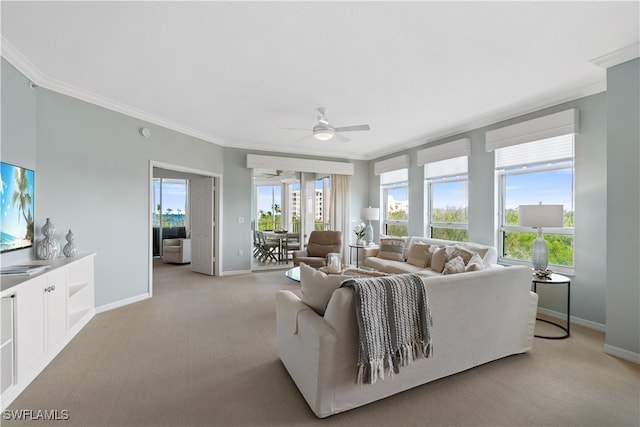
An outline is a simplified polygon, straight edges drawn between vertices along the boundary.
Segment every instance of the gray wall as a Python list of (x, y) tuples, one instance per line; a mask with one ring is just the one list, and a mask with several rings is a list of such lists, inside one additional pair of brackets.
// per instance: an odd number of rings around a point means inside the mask
[[(2, 59), (2, 160), (33, 168), (36, 174), (35, 216), (36, 240), (41, 239), (40, 228), (48, 216), (56, 227), (56, 236), (63, 245), (67, 229), (73, 229), (79, 252), (96, 252), (96, 305), (101, 306), (144, 295), (148, 292), (149, 232), (150, 203), (149, 198), (149, 164), (152, 160), (215, 173), (223, 173), (223, 147), (190, 137), (41, 88), (30, 90), (27, 79)], [(26, 250), (3, 255), (0, 264), (5, 265), (35, 258), (33, 251)], [(143, 125), (151, 130), (150, 138), (143, 138), (138, 131)]]
[(640, 175), (640, 134), (639, 129), (640, 105), (640, 60), (636, 59), (611, 68), (607, 72), (607, 195), (607, 259), (606, 326), (606, 346), (626, 350), (637, 355), (640, 351), (640, 216), (639, 203)]
[[(638, 358), (640, 333), (639, 254), (638, 172), (639, 166), (638, 140), (638, 60), (608, 70), (607, 92), (579, 99), (416, 147), (391, 154), (384, 158), (405, 154), (410, 154), (410, 235), (424, 235), (424, 213), (423, 172), (416, 162), (417, 150), (465, 137), (471, 138), (471, 156), (469, 162), (469, 237), (471, 241), (495, 245), (497, 240), (495, 198), (494, 155), (485, 151), (485, 133), (490, 130), (571, 108), (580, 109), (580, 131), (575, 143), (575, 198), (576, 212), (575, 235), (575, 272), (571, 286), (571, 315), (587, 325), (602, 329), (606, 323), (607, 344), (631, 353), (631, 359)], [(566, 312), (566, 288), (546, 288), (540, 292), (540, 307), (560, 313)], [(372, 205), (379, 203), (379, 180), (372, 174), (373, 164), (381, 158), (370, 162), (369, 196)]]

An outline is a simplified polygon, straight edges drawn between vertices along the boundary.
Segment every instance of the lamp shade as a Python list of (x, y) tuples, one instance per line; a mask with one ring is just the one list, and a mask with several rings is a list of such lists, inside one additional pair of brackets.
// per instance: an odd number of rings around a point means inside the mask
[(563, 205), (547, 205), (540, 204), (536, 205), (519, 205), (519, 226), (538, 227), (563, 227)]
[(379, 218), (379, 208), (375, 208), (369, 207), (367, 208), (362, 208), (361, 211), (361, 218), (365, 220), (378, 220)]

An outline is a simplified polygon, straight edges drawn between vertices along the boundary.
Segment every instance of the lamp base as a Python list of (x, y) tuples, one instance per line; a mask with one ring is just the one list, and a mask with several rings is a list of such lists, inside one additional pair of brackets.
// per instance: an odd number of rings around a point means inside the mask
[(365, 240), (367, 244), (369, 244), (373, 242), (373, 229), (371, 225), (371, 224), (370, 220), (369, 222), (365, 229), (364, 240)]
[(534, 242), (532, 248), (532, 260), (533, 268), (537, 271), (546, 271), (548, 264), (548, 247), (546, 242), (543, 236), (541, 227), (539, 227), (537, 237)]

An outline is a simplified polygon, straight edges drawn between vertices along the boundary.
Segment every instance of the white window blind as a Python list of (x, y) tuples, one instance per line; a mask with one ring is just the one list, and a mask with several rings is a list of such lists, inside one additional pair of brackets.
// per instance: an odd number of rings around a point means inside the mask
[(568, 160), (574, 158), (574, 134), (569, 134), (556, 137), (500, 148), (495, 150), (496, 156), (496, 169), (500, 169), (531, 164), (536, 164), (562, 160)]
[(390, 172), (409, 167), (409, 155), (401, 155), (399, 156), (379, 161), (374, 164), (374, 175), (380, 175), (387, 172)]
[(427, 163), (425, 166), (425, 178), (429, 179), (452, 176), (462, 175), (466, 175), (468, 171), (468, 156), (461, 156), (455, 158), (433, 162)]
[(509, 146), (527, 143), (579, 132), (579, 112), (576, 108), (567, 110), (523, 122), (493, 130), (487, 132), (485, 144), (486, 151), (492, 151)]
[(464, 138), (432, 147), (426, 148), (417, 152), (417, 163), (419, 167), (428, 163), (432, 163), (464, 156), (470, 156), (470, 138)]
[(408, 168), (403, 168), (405, 169), (400, 169), (380, 174), (380, 179), (381, 185), (386, 185), (408, 181)]

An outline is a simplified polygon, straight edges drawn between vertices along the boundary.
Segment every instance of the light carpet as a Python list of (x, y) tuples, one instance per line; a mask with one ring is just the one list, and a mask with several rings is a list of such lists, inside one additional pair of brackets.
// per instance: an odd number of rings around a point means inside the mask
[[(413, 389), (365, 406), (321, 420), (313, 415), (277, 357), (275, 334), (275, 292), (281, 288), (299, 292), (299, 284), (284, 277), (282, 270), (224, 277), (210, 277), (190, 272), (188, 267), (159, 264), (154, 267), (154, 295), (151, 299), (97, 315), (12, 404), (9, 410), (68, 410), (69, 419), (58, 421), (18, 421), (2, 419), (2, 426), (314, 426), (636, 426), (640, 424), (640, 371), (638, 366), (603, 353), (603, 334), (580, 326), (572, 326), (572, 336), (566, 340), (546, 340), (536, 338), (532, 352), (499, 360)], [(538, 322), (536, 333), (556, 334), (551, 326)]]

